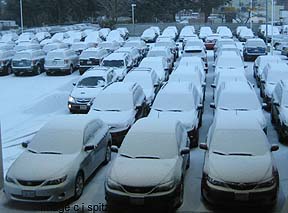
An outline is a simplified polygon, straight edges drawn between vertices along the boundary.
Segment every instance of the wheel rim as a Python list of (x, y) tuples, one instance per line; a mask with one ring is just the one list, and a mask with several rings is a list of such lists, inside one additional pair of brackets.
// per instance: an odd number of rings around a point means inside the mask
[(84, 185), (83, 179), (81, 175), (78, 175), (76, 182), (75, 188), (76, 196), (79, 197), (82, 193)]
[(107, 162), (110, 161), (111, 157), (111, 148), (112, 147), (108, 146), (106, 152), (106, 158), (105, 159)]

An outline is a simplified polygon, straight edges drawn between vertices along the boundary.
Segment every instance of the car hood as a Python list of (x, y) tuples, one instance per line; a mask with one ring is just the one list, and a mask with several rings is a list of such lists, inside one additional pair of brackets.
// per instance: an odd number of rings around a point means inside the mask
[(93, 115), (95, 115), (105, 122), (109, 127), (116, 128), (120, 128), (127, 127), (133, 124), (135, 119), (135, 114), (134, 110), (130, 110), (117, 112), (109, 111), (99, 111), (91, 110), (93, 111)]
[(104, 88), (100, 87), (97, 87), (99, 88), (74, 88), (72, 92), (71, 91), (71, 96), (75, 98), (92, 98), (96, 97), (99, 92)]
[(187, 130), (188, 131), (193, 129), (196, 125), (197, 117), (197, 113), (195, 110), (180, 112), (162, 111), (162, 112), (151, 109), (151, 111), (149, 115), (149, 117), (160, 118), (166, 118), (178, 120), (184, 125)]
[(61, 154), (62, 155), (54, 154), (34, 154), (26, 151), (21, 155), (19, 156), (9, 169), (8, 174), (10, 177), (23, 180), (44, 180), (57, 177), (63, 174), (64, 171), (69, 171), (69, 167), (73, 164), (77, 156), (76, 154), (71, 155), (67, 155)]
[(276, 84), (272, 84), (268, 83), (266, 84), (265, 85), (265, 94), (269, 97), (271, 98), (273, 92), (276, 86)]
[(157, 160), (151, 159), (131, 159), (118, 156), (115, 160), (110, 172), (109, 178), (113, 180), (122, 185), (135, 186), (155, 186), (165, 182), (170, 181), (174, 174), (177, 163), (177, 159), (155, 159)]
[(242, 156), (223, 156), (211, 153), (209, 156), (209, 177), (226, 182), (246, 183), (257, 182), (261, 182), (266, 180), (272, 176), (272, 160), (270, 154), (268, 154), (261, 156), (248, 156), (250, 157)]

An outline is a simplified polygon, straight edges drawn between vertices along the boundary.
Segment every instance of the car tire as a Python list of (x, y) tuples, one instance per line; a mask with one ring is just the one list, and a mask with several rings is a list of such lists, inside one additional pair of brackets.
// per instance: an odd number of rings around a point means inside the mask
[(72, 74), (74, 70), (73, 65), (71, 65), (69, 70), (68, 70), (67, 74), (70, 75)]
[(105, 158), (103, 162), (103, 165), (107, 165), (111, 159), (111, 148), (110, 143), (109, 143), (106, 149), (105, 156)]
[(49, 76), (53, 75), (49, 72), (47, 71), (46, 71), (46, 75)]
[(10, 66), (8, 66), (7, 69), (6, 74), (9, 75), (13, 73), (12, 67)]
[(175, 208), (174, 206), (175, 210), (179, 208), (183, 203), (184, 199), (184, 178), (182, 178), (181, 181), (180, 185), (179, 185), (177, 190), (178, 190), (176, 199)]
[(33, 73), (36, 75), (40, 75), (42, 71), (41, 68), (41, 66), (39, 64), (36, 68), (35, 72)]
[(83, 192), (84, 186), (84, 179), (83, 172), (79, 171), (75, 179), (74, 194), (74, 199), (76, 200), (80, 198)]

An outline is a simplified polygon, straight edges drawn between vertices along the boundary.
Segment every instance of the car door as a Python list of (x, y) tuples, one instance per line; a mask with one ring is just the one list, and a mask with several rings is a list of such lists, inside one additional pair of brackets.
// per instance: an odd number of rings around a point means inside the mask
[(279, 125), (280, 123), (281, 125), (280, 119), (280, 115), (281, 101), (283, 93), (283, 90), (279, 83), (275, 88), (273, 97), (272, 102), (272, 107), (271, 114), (272, 112), (275, 119), (275, 123)]

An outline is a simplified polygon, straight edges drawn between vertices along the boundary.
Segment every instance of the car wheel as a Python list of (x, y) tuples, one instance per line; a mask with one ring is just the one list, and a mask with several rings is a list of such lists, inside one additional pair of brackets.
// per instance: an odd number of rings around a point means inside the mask
[(12, 68), (13, 67), (9, 66), (7, 68), (7, 75), (13, 74), (12, 73)]
[(36, 69), (36, 70), (35, 74), (38, 75), (42, 74), (41, 73), (41, 68), (39, 64)]
[(108, 164), (111, 159), (111, 148), (110, 144), (108, 144), (105, 155), (105, 158), (103, 162), (104, 165)]
[(84, 186), (84, 179), (83, 174), (82, 172), (78, 172), (78, 173), (75, 180), (75, 192), (74, 197), (76, 200), (81, 197), (81, 196), (83, 192)]
[(183, 177), (182, 179), (177, 191), (178, 191), (177, 194), (178, 194), (176, 200), (175, 209), (177, 209), (183, 204), (184, 196), (184, 182)]
[(74, 70), (73, 65), (71, 65), (69, 71), (68, 69), (68, 74), (71, 75), (72, 74)]

